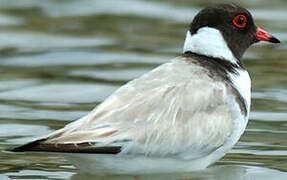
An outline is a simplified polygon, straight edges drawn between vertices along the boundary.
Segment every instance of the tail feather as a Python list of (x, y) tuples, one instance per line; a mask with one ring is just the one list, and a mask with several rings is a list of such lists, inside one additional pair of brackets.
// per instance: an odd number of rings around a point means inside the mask
[(98, 146), (97, 147), (95, 143), (87, 143), (89, 142), (79, 143), (59, 144), (45, 143), (45, 139), (42, 139), (34, 141), (31, 142), (15, 148), (7, 150), (7, 151), (12, 152), (36, 152), (34, 151), (43, 152), (52, 152), (73, 153), (87, 153), (106, 154), (116, 154), (120, 152), (121, 150), (121, 146)]

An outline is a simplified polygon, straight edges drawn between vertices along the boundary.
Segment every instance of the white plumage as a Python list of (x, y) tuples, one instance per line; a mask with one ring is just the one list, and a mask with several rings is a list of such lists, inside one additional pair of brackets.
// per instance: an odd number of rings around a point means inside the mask
[(237, 60), (233, 55), (226, 43), (220, 31), (214, 28), (208, 27), (201, 27), (196, 34), (191, 34), (191, 32), (187, 31), (184, 45), (183, 52), (189, 51), (192, 52), (212, 57), (224, 59), (236, 64)]
[[(78, 168), (94, 173), (108, 173), (112, 168), (114, 173), (141, 173), (186, 171), (203, 169), (221, 157), (236, 143), (243, 132), (247, 123), (247, 118), (242, 113), (229, 86), (225, 82), (217, 81), (208, 76), (205, 68), (191, 63), (189, 58), (179, 57), (167, 63), (138, 78), (131, 81), (120, 88), (89, 114), (81, 119), (70, 124), (49, 136), (45, 143), (63, 144), (68, 143), (95, 143), (99, 146), (122, 146), (122, 151), (116, 155), (97, 155), (93, 154), (85, 155), (69, 155), (68, 157)], [(233, 80), (239, 89), (250, 89), (250, 85), (236, 82), (242, 78), (234, 76)], [(243, 94), (244, 98), (248, 98), (248, 94)]]

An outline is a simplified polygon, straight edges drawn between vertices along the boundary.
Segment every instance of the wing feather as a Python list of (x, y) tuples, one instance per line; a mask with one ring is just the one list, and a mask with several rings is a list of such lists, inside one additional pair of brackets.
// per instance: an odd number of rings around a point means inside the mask
[[(105, 147), (108, 152), (119, 152), (123, 154), (135, 154), (158, 155), (162, 156), (169, 155), (175, 155), (188, 152), (191, 158), (196, 158), (213, 151), (222, 145), (230, 135), (232, 130), (232, 113), (226, 102), (231, 100), (225, 98), (228, 89), (224, 83), (211, 79), (207, 74), (205, 69), (186, 61), (183, 57), (179, 57), (124, 85), (86, 116), (79, 120), (69, 124), (65, 127), (48, 136), (43, 141), (36, 141), (40, 151), (51, 150), (67, 152), (66, 148), (76, 149), (80, 152), (89, 152), (102, 153)], [(96, 143), (89, 148), (90, 143)], [(100, 152), (96, 147), (102, 147)]]

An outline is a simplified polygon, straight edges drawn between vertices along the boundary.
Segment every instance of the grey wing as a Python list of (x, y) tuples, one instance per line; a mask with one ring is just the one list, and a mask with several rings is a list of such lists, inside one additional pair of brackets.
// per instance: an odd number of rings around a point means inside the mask
[(72, 123), (41, 140), (37, 143), (44, 145), (54, 148), (75, 145), (74, 148), (81, 152), (81, 148), (86, 149), (90, 152), (100, 153), (99, 148), (105, 153), (110, 150), (115, 153), (140, 154), (165, 156), (171, 154), (180, 154), (188, 151), (192, 157), (196, 158), (212, 151), (222, 145), (230, 135), (232, 130), (232, 114), (226, 102), (226, 97), (227, 88), (224, 83), (214, 81), (209, 77), (204, 69), (198, 66), (188, 62), (183, 57), (178, 57), (170, 62), (162, 65), (148, 73), (124, 85), (86, 116), (79, 120)]

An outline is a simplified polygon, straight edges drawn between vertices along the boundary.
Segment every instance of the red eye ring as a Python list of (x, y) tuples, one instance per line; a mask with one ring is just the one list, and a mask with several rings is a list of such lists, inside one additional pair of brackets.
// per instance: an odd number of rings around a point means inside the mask
[(240, 14), (236, 16), (235, 16), (232, 21), (232, 22), (236, 27), (240, 28), (244, 28), (246, 26), (247, 22), (246, 16), (241, 14)]

